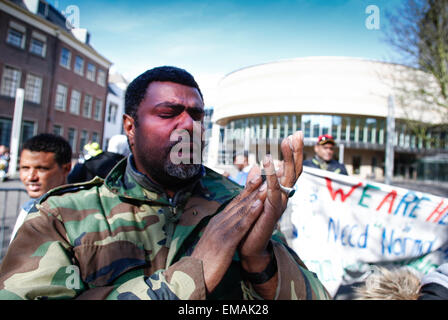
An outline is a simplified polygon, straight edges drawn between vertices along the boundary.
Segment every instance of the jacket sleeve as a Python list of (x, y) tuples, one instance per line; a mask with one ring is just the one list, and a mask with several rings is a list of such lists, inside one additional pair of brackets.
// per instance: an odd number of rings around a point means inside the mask
[(428, 273), (422, 277), (420, 291), (419, 300), (448, 300), (448, 263), (444, 263), (436, 269)]
[(0, 268), (0, 300), (20, 299), (24, 300), (47, 299), (190, 299), (204, 299), (206, 291), (203, 274), (202, 261), (189, 257), (183, 258), (165, 270), (161, 270), (147, 277), (142, 275), (131, 277), (115, 285), (92, 288), (82, 281), (72, 246), (67, 239), (65, 226), (57, 216), (41, 211), (29, 215), (10, 246)]
[[(318, 278), (316, 274), (308, 270), (306, 266), (292, 249), (287, 246), (284, 242), (273, 237), (271, 240), (275, 257), (277, 261), (278, 275), (278, 284), (277, 286), (275, 300), (324, 300), (331, 299), (330, 295)], [(244, 283), (243, 288), (246, 299), (263, 299), (256, 292), (250, 283)]]

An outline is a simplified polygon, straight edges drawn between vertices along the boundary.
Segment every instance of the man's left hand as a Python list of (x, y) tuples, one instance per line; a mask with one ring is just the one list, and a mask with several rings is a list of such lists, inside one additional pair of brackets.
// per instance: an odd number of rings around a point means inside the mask
[[(240, 244), (239, 251), (243, 268), (248, 272), (255, 273), (262, 272), (266, 267), (270, 260), (272, 253), (268, 252), (267, 247), (273, 232), (287, 205), (288, 196), (280, 190), (280, 183), (286, 187), (293, 187), (302, 172), (303, 150), (303, 135), (300, 130), (294, 134), (284, 139), (281, 145), (281, 150), (283, 155), (284, 163), (282, 168), (276, 172), (272, 158), (268, 155), (263, 163), (265, 174), (266, 172), (266, 180), (259, 190), (263, 193), (264, 205), (264, 209), (259, 217)], [(250, 182), (251, 177), (261, 173), (258, 167), (254, 166), (247, 177)]]

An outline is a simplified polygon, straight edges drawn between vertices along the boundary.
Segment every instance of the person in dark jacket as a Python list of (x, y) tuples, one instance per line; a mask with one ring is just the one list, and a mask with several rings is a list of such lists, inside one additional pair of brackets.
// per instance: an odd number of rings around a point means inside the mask
[(83, 163), (77, 163), (68, 176), (68, 183), (76, 183), (88, 181), (92, 179), (96, 176), (98, 176), (104, 179), (115, 165), (121, 160), (129, 154), (129, 149), (126, 136), (124, 135), (115, 135), (110, 139), (107, 151), (99, 153), (95, 156), (90, 158)]
[(336, 144), (334, 139), (330, 134), (319, 135), (316, 145), (315, 144), (314, 148), (316, 154), (311, 160), (305, 160), (303, 163), (304, 166), (307, 166), (330, 171), (340, 174), (348, 175), (345, 165), (333, 159), (334, 152), (334, 148)]

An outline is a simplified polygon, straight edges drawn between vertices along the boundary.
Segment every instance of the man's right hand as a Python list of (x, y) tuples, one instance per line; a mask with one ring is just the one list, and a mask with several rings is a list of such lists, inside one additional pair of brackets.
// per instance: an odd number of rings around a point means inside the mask
[(258, 189), (262, 182), (261, 176), (257, 175), (247, 184), (245, 189), (226, 206), (224, 210), (211, 219), (193, 252), (192, 257), (202, 260), (206, 288), (208, 293), (212, 292), (219, 283), (230, 265), (239, 244), (248, 231), (259, 216), (263, 209), (262, 193)]

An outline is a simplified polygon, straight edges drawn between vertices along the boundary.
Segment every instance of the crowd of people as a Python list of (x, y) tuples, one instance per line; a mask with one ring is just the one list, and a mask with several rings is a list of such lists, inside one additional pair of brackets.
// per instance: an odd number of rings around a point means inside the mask
[[(307, 268), (297, 253), (288, 246), (278, 226), (291, 194), (284, 191), (293, 187), (306, 165), (347, 175), (345, 166), (333, 159), (335, 141), (331, 135), (320, 135), (314, 149), (316, 154), (310, 161), (303, 161), (303, 133), (298, 131), (281, 142), (282, 162), (279, 169), (267, 154), (261, 166), (249, 165), (247, 153), (233, 156), (238, 175), (219, 174), (199, 163), (193, 162), (193, 152), (182, 159), (189, 160), (174, 165), (170, 157), (173, 147), (183, 142), (170, 140), (173, 132), (184, 131), (192, 136), (195, 122), (203, 123), (204, 105), (201, 90), (191, 74), (177, 67), (159, 67), (146, 71), (130, 83), (126, 91), (123, 128), (126, 133), (110, 139), (107, 151), (102, 151), (97, 143), (86, 144), (84, 160), (71, 167), (72, 152), (70, 145), (62, 137), (50, 134), (40, 134), (25, 142), (21, 150), (19, 166), (20, 177), (31, 199), (23, 205), (15, 226), (9, 248), (0, 267), (0, 299), (45, 299), (49, 298), (104, 299), (332, 299), (316, 275)], [(396, 275), (383, 271), (357, 291), (358, 299), (448, 299), (448, 265), (443, 265), (422, 279), (416, 279), (414, 274)], [(401, 295), (395, 291), (413, 283), (410, 295)], [(388, 292), (380, 284), (390, 279), (398, 279)], [(75, 280), (70, 272), (60, 270), (79, 270)], [(2, 147), (0, 157), (6, 154)]]

